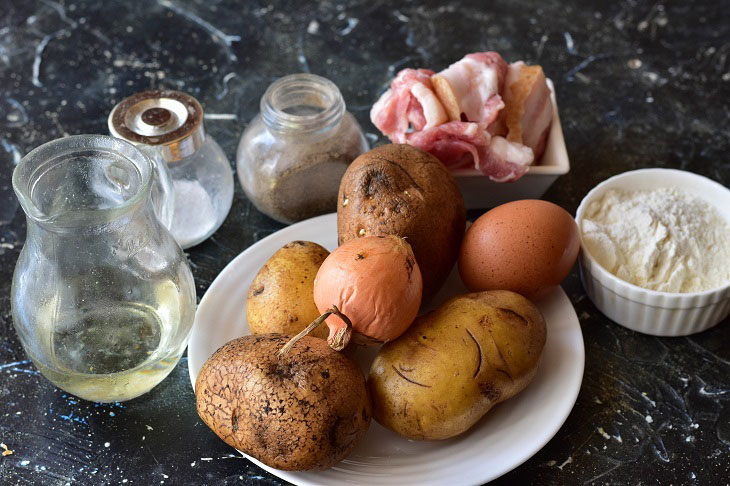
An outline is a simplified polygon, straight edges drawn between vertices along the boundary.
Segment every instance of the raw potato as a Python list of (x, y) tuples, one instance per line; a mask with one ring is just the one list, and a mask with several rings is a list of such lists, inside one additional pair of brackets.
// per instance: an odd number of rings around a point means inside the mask
[(536, 373), (546, 338), (546, 324), (536, 306), (521, 295), (508, 291), (489, 291), (464, 295), (450, 299), (434, 311), (417, 319), (404, 335), (382, 347), (370, 369), (369, 386), (374, 405), (374, 417), (382, 425), (409, 439), (446, 439), (462, 433), (473, 425), (496, 404), (515, 395), (525, 388)]
[(288, 353), (281, 357), (276, 354), (292, 336), (276, 334), (241, 337), (226, 344), (205, 362), (196, 381), (196, 406), (201, 419), (226, 443), (272, 467), (284, 470), (307, 470), (328, 468), (345, 458), (365, 436), (371, 419), (371, 405), (364, 377), (358, 366), (342, 354), (331, 349), (324, 340), (307, 336), (298, 341)]
[(409, 145), (392, 144), (378, 147), (358, 157), (348, 168), (340, 184), (338, 204), (338, 235), (340, 244), (362, 236), (394, 234), (405, 238), (411, 245), (423, 277), (423, 298), (425, 302), (436, 293), (450, 272), (456, 260), (465, 227), (465, 210), (462, 195), (454, 178), (441, 162), (434, 156)]
[[(329, 253), (326, 249), (315, 243), (307, 241), (293, 241), (280, 248), (264, 265), (259, 271), (249, 289), (246, 307), (247, 320), (252, 334), (272, 333), (295, 334), (299, 332), (320, 315), (313, 298), (313, 290), (314, 280), (319, 268)], [(328, 336), (326, 327), (321, 326), (309, 335), (324, 339)]]

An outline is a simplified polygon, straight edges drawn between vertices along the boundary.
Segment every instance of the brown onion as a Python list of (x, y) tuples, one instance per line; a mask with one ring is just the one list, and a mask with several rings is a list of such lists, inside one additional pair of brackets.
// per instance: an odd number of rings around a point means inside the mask
[[(326, 320), (330, 332), (327, 341), (337, 351), (347, 346), (351, 338), (358, 344), (373, 344), (393, 340), (402, 334), (416, 318), (420, 306), (423, 287), (421, 273), (410, 245), (401, 237), (389, 235), (363, 237), (348, 241), (333, 251), (320, 266), (314, 282), (314, 301), (322, 315), (291, 341), (294, 342)], [(291, 346), (287, 346), (281, 353), (286, 353)]]

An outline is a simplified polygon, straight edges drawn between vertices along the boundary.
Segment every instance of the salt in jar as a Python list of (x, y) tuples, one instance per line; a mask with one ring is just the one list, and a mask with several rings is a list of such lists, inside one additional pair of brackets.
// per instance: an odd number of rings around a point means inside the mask
[(132, 142), (148, 154), (159, 164), (167, 164), (172, 181), (174, 197), (174, 208), (170, 230), (177, 242), (185, 249), (201, 243), (215, 232), (223, 222), (231, 207), (233, 195), (233, 179), (231, 167), (226, 156), (214, 139), (205, 133), (203, 121), (203, 109), (195, 98), (185, 93), (171, 90), (151, 90), (135, 94), (123, 100), (112, 109), (108, 120), (109, 130), (113, 136)]

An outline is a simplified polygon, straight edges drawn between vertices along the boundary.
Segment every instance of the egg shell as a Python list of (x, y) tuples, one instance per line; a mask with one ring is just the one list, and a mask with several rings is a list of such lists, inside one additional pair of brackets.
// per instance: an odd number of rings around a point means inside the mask
[(461, 246), (458, 267), (462, 280), (470, 291), (501, 290), (511, 290), (533, 299), (539, 297), (552, 286), (559, 285), (568, 274), (576, 260), (580, 246), (578, 228), (572, 216), (562, 208), (550, 202), (539, 200), (520, 200), (501, 205), (480, 216), (468, 229)]

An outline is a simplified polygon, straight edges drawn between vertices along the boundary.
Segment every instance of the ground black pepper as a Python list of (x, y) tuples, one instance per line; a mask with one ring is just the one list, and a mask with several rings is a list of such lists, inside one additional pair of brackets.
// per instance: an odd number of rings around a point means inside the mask
[(336, 210), (337, 198), (340, 181), (350, 163), (369, 148), (358, 122), (345, 108), (341, 95), (334, 84), (319, 76), (298, 74), (283, 78), (272, 85), (262, 99), (262, 112), (251, 123), (242, 136), (237, 155), (239, 179), (247, 196), (260, 211), (281, 222), (291, 223)]
[[(255, 183), (255, 191), (258, 197), (253, 203), (262, 211), (276, 219), (288, 223), (302, 220), (318, 215), (336, 211), (337, 198), (340, 181), (350, 163), (359, 155), (367, 150), (367, 146), (363, 142), (361, 132), (351, 114), (347, 113), (333, 136), (321, 141), (309, 144), (305, 143), (287, 144), (283, 147), (272, 147), (267, 151), (263, 151), (258, 155), (263, 158), (276, 158), (279, 166), (274, 170), (270, 179), (258, 178)], [(282, 151), (274, 154), (277, 149)]]

